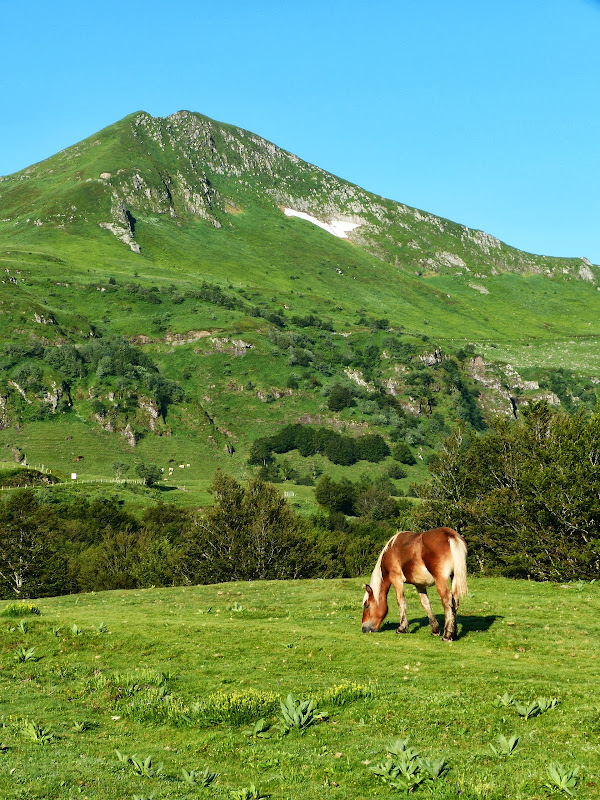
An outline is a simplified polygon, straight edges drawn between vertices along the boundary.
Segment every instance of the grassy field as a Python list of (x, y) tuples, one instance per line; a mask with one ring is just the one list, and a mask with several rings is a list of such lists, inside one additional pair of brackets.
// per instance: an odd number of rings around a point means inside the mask
[[(547, 797), (547, 767), (552, 761), (580, 769), (576, 797), (597, 798), (600, 784), (600, 707), (597, 695), (599, 640), (600, 584), (535, 584), (531, 582), (472, 578), (471, 593), (459, 611), (459, 639), (448, 646), (430, 635), (415, 593), (409, 593), (410, 635), (397, 637), (395, 608), (380, 635), (360, 634), (361, 580), (342, 580), (232, 584), (70, 596), (36, 601), (42, 615), (0, 616), (1, 659), (0, 680), (1, 715), (0, 796), (25, 800), (82, 797), (92, 799), (229, 797), (316, 798), (399, 797), (405, 793), (384, 784), (369, 768), (385, 761), (388, 742), (406, 737), (424, 759), (446, 758), (449, 772), (414, 789), (415, 797), (532, 800)], [(305, 730), (282, 733), (279, 704), (291, 691), (298, 698), (313, 698), (328, 719)], [(558, 700), (557, 706), (529, 720), (519, 715), (516, 705), (498, 706), (495, 698), (506, 693), (524, 704), (541, 697)], [(512, 755), (499, 755), (498, 735), (521, 737)], [(250, 735), (258, 718), (265, 718), (266, 735)], [(205, 768), (218, 774), (209, 787), (201, 786)]]

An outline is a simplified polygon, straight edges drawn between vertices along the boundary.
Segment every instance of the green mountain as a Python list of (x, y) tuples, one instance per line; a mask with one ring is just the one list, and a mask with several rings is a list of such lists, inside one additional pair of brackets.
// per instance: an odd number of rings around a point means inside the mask
[[(0, 386), (0, 440), (7, 460), (49, 467), (60, 477), (110, 478), (117, 473), (133, 477), (135, 463), (155, 464), (164, 470), (165, 483), (189, 490), (180, 502), (205, 500), (204, 490), (217, 466), (243, 477), (259, 467), (246, 464), (254, 442), (297, 422), (354, 437), (379, 434), (389, 446), (406, 442), (416, 459), (396, 485), (402, 490), (423, 472), (427, 454), (458, 416), (480, 425), (489, 413), (512, 413), (524, 398), (541, 396), (573, 406), (595, 403), (600, 367), (597, 343), (600, 269), (582, 258), (564, 259), (528, 254), (504, 244), (492, 236), (375, 195), (307, 163), (250, 132), (184, 110), (164, 119), (138, 112), (42, 162), (0, 180), (0, 223), (2, 378)], [(299, 505), (312, 502), (311, 472), (357, 477), (369, 464), (363, 457), (350, 464), (334, 463), (319, 450), (309, 456), (279, 443), (272, 469), (289, 478)], [(334, 400), (341, 387), (349, 391), (347, 402)]]

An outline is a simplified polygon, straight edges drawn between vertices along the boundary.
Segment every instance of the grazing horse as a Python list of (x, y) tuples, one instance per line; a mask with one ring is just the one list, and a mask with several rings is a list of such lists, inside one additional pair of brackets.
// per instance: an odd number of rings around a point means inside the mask
[[(443, 634), (443, 641), (450, 641), (456, 636), (456, 613), (460, 597), (467, 594), (466, 558), (467, 547), (463, 538), (453, 529), (445, 527), (426, 531), (422, 533), (398, 532), (387, 542), (380, 554), (372, 574), (370, 585), (366, 585), (366, 590), (363, 602), (362, 632), (377, 632), (388, 611), (387, 597), (390, 585), (394, 585), (400, 613), (400, 623), (396, 633), (406, 633), (408, 629), (404, 584), (409, 583), (416, 587), (422, 605), (429, 619), (432, 635), (439, 635), (439, 625), (432, 611), (426, 588), (435, 584), (443, 605), (445, 618)], [(452, 590), (448, 585), (448, 579), (452, 577)]]

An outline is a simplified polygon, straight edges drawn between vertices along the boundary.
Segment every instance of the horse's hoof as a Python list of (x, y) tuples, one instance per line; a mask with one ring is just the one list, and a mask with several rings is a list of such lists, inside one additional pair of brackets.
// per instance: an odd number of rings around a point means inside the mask
[(443, 636), (442, 641), (451, 643), (453, 641), (454, 637), (450, 636)]
[(440, 631), (438, 630), (432, 630), (431, 632), (431, 636), (438, 636), (440, 635)]
[(404, 634), (408, 633), (408, 629), (406, 628), (397, 627), (396, 632), (398, 634)]

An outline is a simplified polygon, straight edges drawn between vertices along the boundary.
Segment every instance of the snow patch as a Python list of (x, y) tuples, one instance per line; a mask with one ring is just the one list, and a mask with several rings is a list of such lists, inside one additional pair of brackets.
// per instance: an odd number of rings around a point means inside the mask
[(353, 223), (340, 220), (333, 220), (328, 223), (324, 222), (305, 212), (295, 210), (285, 207), (284, 214), (289, 217), (298, 217), (306, 220), (325, 230), (331, 234), (339, 238), (347, 238), (347, 234), (359, 226), (360, 223)]

